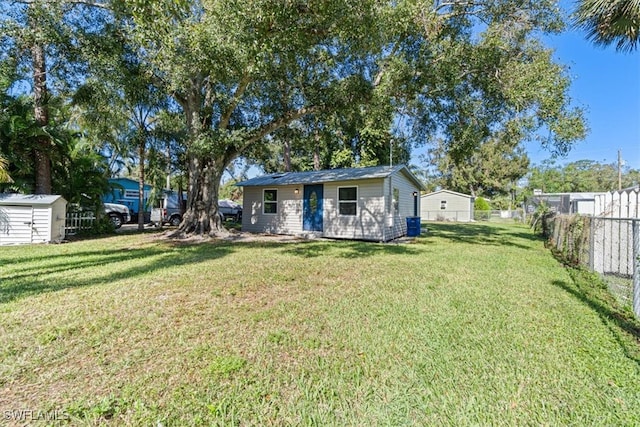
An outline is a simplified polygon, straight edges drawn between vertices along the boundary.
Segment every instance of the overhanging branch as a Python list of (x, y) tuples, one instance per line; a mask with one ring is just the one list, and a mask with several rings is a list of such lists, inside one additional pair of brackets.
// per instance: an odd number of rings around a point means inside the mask
[(240, 154), (250, 147), (253, 144), (278, 129), (283, 127), (296, 120), (307, 115), (319, 112), (323, 109), (321, 106), (311, 106), (289, 111), (281, 117), (257, 129), (252, 136), (249, 137), (241, 146), (234, 150), (230, 150), (227, 157), (231, 158), (235, 155)]
[(250, 66), (245, 71), (241, 79), (230, 103), (227, 109), (221, 119), (219, 127), (221, 129), (227, 129), (232, 114), (235, 109), (240, 101), (250, 82), (251, 81), (249, 72)]

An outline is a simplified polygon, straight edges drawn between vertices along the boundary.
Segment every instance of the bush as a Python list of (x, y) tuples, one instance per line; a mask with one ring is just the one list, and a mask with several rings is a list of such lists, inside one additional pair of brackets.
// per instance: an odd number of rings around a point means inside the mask
[(77, 236), (82, 237), (93, 237), (98, 236), (115, 234), (115, 228), (112, 222), (108, 216), (103, 215), (96, 219), (90, 228), (77, 231)]
[(485, 199), (481, 197), (477, 197), (474, 203), (474, 207), (476, 211), (489, 211), (492, 209), (491, 208), (489, 204)]
[(485, 199), (481, 197), (476, 197), (474, 204), (474, 219), (481, 221), (488, 221), (490, 216), (490, 212), (491, 208), (489, 204)]

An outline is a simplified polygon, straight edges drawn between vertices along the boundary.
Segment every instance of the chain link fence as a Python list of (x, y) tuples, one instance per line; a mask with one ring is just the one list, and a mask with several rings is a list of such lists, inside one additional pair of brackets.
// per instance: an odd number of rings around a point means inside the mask
[(634, 298), (634, 292), (640, 292), (640, 219), (626, 218), (593, 217), (574, 215), (555, 215), (547, 219), (546, 229), (550, 242), (567, 260), (586, 267), (601, 274), (607, 283), (610, 290), (618, 299), (623, 304), (632, 306), (636, 315), (640, 318), (640, 294)]
[(474, 211), (474, 220), (477, 221), (502, 222), (524, 222), (524, 211), (521, 209), (517, 209), (515, 210), (496, 210), (484, 211), (478, 210)]
[(515, 210), (467, 210), (463, 211), (449, 210), (443, 211), (439, 210), (429, 211), (423, 210), (421, 213), (421, 220), (428, 221), (468, 222), (475, 221), (504, 222), (524, 222), (525, 217), (523, 209)]

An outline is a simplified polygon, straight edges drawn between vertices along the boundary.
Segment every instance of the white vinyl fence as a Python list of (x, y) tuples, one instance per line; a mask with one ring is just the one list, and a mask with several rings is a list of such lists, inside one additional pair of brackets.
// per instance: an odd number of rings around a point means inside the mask
[(640, 317), (640, 200), (638, 188), (595, 196), (596, 217), (559, 215), (552, 218), (549, 230), (551, 230), (550, 241), (564, 256), (603, 275), (612, 289), (611, 283), (619, 290), (613, 292), (625, 302), (631, 303), (636, 316)]
[(79, 231), (91, 229), (95, 221), (95, 215), (91, 212), (67, 212), (65, 224), (65, 236), (76, 235)]
[(636, 188), (602, 194), (595, 196), (595, 216), (599, 217), (620, 218), (640, 218), (640, 189)]

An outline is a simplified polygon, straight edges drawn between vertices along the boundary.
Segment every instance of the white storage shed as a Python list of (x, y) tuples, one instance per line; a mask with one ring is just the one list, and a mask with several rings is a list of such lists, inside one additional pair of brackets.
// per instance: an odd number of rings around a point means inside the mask
[(0, 194), (0, 245), (43, 243), (62, 240), (65, 236), (66, 200), (60, 195), (34, 195), (12, 194)]
[(421, 196), (421, 214), (422, 220), (431, 221), (446, 221), (469, 222), (473, 220), (474, 216), (474, 204), (475, 198), (469, 195), (447, 190), (441, 190)]

